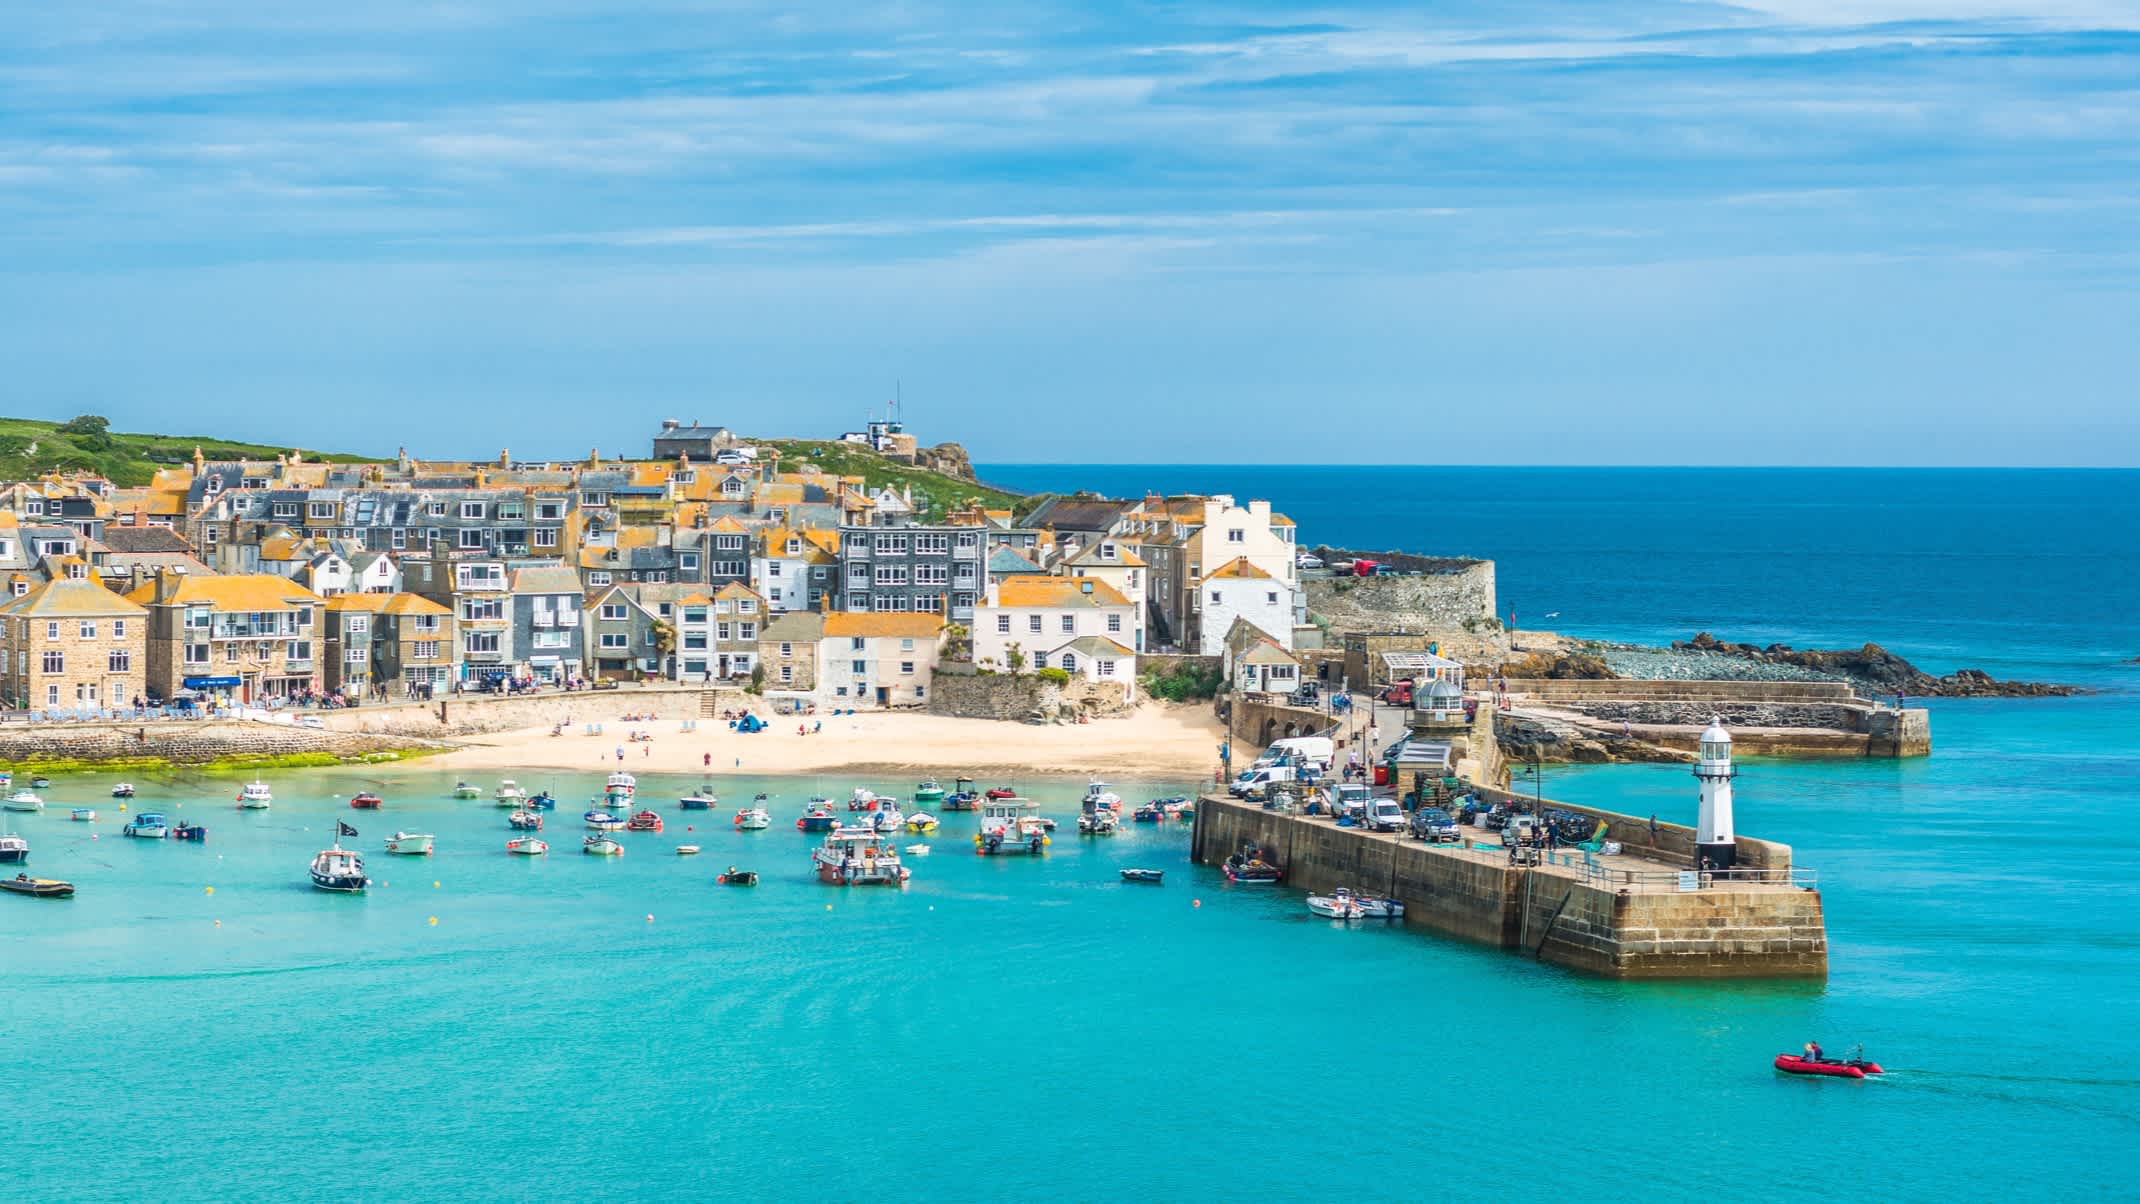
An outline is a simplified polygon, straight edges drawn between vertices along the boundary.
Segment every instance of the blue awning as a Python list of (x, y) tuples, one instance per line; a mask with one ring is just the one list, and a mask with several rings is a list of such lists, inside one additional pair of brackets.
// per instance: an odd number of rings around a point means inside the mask
[(187, 677), (182, 680), (182, 686), (191, 689), (211, 689), (234, 688), (242, 685), (242, 679), (238, 677), (224, 676), (215, 677)]

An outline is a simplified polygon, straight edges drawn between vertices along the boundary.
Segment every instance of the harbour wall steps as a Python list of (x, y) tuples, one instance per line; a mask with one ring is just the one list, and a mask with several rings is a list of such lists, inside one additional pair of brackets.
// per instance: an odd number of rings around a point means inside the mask
[[(1405, 903), (1405, 923), (1451, 937), (1508, 950), (1582, 972), (1617, 979), (1702, 978), (1823, 978), (1827, 972), (1827, 943), (1819, 891), (1790, 884), (1788, 846), (1741, 840), (1742, 855), (1783, 867), (1764, 874), (1762, 882), (1704, 882), (1699, 889), (1681, 890), (1671, 867), (1628, 857), (1602, 859), (1605, 868), (1586, 875), (1573, 853), (1556, 854), (1556, 863), (1535, 867), (1512, 865), (1499, 847), (1436, 846), (1397, 836), (1336, 827), (1326, 819), (1288, 814), (1216, 795), (1199, 802), (1192, 847), (1194, 860), (1215, 866), (1246, 843), (1268, 849), (1285, 871), (1285, 887), (1320, 893), (1346, 887), (1390, 895)], [(1691, 846), (1691, 835), (1673, 825), (1660, 825), (1660, 846)], [(1613, 814), (1614, 832), (1647, 830), (1647, 822)]]

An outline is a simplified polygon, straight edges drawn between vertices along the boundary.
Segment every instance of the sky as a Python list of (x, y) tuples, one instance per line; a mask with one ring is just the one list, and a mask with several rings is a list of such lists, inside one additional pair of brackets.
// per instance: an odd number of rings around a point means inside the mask
[(775, 5), (674, 0), (379, 0), (337, 6), (220, 0), (9, 5), (0, 81), (0, 415), (105, 414), (121, 429), (210, 434), (342, 451), (450, 456), (643, 454), (660, 418), (700, 419), (752, 434), (835, 437), (898, 396), (921, 442), (959, 440), (982, 462), (2140, 465), (2140, 0), (1768, 0), (1752, 3), (1062, 4)]

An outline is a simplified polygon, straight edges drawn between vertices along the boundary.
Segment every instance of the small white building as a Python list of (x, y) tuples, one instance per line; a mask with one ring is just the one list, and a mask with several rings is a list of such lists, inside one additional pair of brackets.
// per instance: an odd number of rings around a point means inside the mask
[(1010, 670), (1015, 648), (1026, 669), (1060, 668), (1094, 681), (1118, 681), (1134, 693), (1137, 651), (1127, 642), (1134, 638), (1139, 611), (1116, 587), (1093, 577), (1013, 576), (990, 584), (984, 604), (976, 609), (972, 630), (973, 658), (983, 668)]
[(1232, 658), (1230, 677), (1237, 691), (1245, 693), (1290, 694), (1300, 686), (1302, 675), (1302, 663), (1292, 654), (1267, 637), (1260, 634), (1248, 642), (1250, 646)]
[(917, 707), (925, 705), (933, 684), (933, 672), (939, 656), (944, 621), (941, 615), (915, 612), (831, 612), (824, 614), (817, 680), (817, 696), (834, 706)]
[(1060, 571), (1073, 578), (1090, 578), (1104, 582), (1114, 588), (1130, 604), (1132, 621), (1129, 637), (1119, 640), (1141, 654), (1146, 648), (1145, 630), (1146, 626), (1148, 569), (1146, 563), (1127, 541), (1104, 535), (1084, 547), (1072, 549), (1061, 562)]
[(796, 611), (819, 609), (828, 591), (837, 583), (839, 533), (787, 527), (765, 528), (755, 536), (749, 580), (765, 599), (767, 610), (775, 615)]
[(1276, 577), (1244, 558), (1238, 558), (1205, 575), (1199, 584), (1196, 605), (1200, 617), (1198, 654), (1209, 656), (1224, 656), (1226, 637), (1236, 619), (1244, 620), (1282, 649), (1291, 650), (1294, 624), (1293, 586), (1287, 581)]

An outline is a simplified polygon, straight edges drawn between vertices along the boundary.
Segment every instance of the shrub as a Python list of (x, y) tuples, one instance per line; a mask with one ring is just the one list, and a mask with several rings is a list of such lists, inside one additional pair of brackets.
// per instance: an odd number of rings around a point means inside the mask
[(1189, 662), (1180, 662), (1165, 673), (1149, 672), (1141, 675), (1140, 685), (1147, 696), (1175, 702), (1206, 700), (1216, 697), (1221, 683), (1222, 671), (1217, 665), (1205, 667)]
[(1036, 670), (1036, 676), (1042, 680), (1052, 682), (1059, 685), (1067, 685), (1071, 677), (1069, 671), (1058, 667), (1047, 667)]

